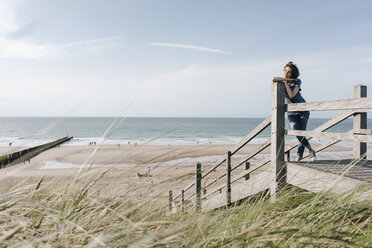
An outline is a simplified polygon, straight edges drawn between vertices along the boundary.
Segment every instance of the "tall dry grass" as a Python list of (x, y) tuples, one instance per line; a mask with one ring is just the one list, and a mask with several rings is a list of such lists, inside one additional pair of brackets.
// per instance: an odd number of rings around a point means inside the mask
[(1, 188), (0, 201), (0, 246), (5, 247), (168, 247), (372, 247), (372, 199), (356, 200), (363, 192), (372, 188), (365, 187), (337, 196), (329, 195), (325, 193), (314, 194), (292, 187), (283, 191), (276, 201), (271, 201), (264, 197), (256, 197), (237, 206), (201, 213), (191, 210), (185, 213), (179, 212), (171, 214), (166, 210), (167, 202), (166, 195), (160, 193), (157, 197), (145, 198), (141, 202), (133, 200), (133, 189), (119, 189), (113, 194), (108, 194), (98, 183), (100, 178), (81, 180), (65, 184), (41, 181), (31, 183), (23, 182), (16, 185)]

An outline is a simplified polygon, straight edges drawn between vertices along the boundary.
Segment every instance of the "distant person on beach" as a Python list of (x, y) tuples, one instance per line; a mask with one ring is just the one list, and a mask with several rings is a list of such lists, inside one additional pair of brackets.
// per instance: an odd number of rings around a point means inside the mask
[[(292, 62), (288, 62), (284, 68), (284, 77), (274, 77), (271, 82), (284, 83), (285, 89), (285, 104), (297, 103), (301, 103), (306, 102), (300, 93), (301, 89), (301, 80), (298, 78), (300, 74), (297, 66)], [(306, 130), (307, 123), (310, 115), (310, 111), (298, 111), (294, 112), (287, 112), (288, 121), (292, 130)], [(305, 137), (301, 136), (296, 136), (300, 143), (299, 143), (297, 151), (297, 161), (302, 160), (305, 147), (309, 150), (311, 162), (316, 159), (316, 155), (309, 142)]]

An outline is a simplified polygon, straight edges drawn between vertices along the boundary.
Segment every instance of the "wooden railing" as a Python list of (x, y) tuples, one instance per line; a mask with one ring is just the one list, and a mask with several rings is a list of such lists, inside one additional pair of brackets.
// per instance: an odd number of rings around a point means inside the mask
[[(372, 98), (367, 98), (367, 90), (366, 86), (358, 85), (354, 87), (354, 99), (349, 99), (301, 103), (287, 105), (284, 103), (285, 93), (285, 89), (283, 83), (273, 83), (272, 88), (272, 114), (262, 122), (241, 141), (225, 154), (225, 156), (218, 160), (212, 168), (202, 174), (202, 170), (200, 162), (196, 166), (195, 181), (182, 190), (180, 194), (173, 199), (173, 192), (169, 191), (169, 211), (175, 206), (181, 205), (182, 212), (186, 209), (185, 202), (195, 196), (195, 206), (197, 210), (201, 210), (201, 202), (207, 199), (217, 192), (221, 193), (225, 188), (226, 196), (226, 206), (230, 205), (232, 201), (231, 198), (232, 184), (242, 179), (248, 180), (252, 180), (251, 173), (270, 163), (270, 169), (271, 180), (269, 188), (271, 196), (274, 197), (280, 188), (286, 183), (287, 179), (285, 156), (290, 160), (290, 151), (298, 146), (297, 144), (291, 146), (285, 150), (285, 135), (305, 136), (309, 139), (313, 138), (330, 139), (333, 140), (317, 148), (317, 153), (341, 141), (353, 141), (353, 156), (355, 159), (366, 158), (367, 147), (366, 143), (372, 143), (372, 131), (367, 129), (367, 117), (366, 112), (372, 112)], [(327, 110), (346, 110), (332, 119), (311, 131), (285, 130), (285, 111), (323, 111)], [(247, 155), (233, 166), (231, 160), (232, 156), (245, 146), (270, 125), (271, 125), (271, 138), (262, 144), (255, 150)], [(354, 118), (353, 129), (346, 133), (329, 133), (323, 132), (351, 116)], [(252, 166), (249, 161), (271, 145), (271, 151), (270, 158), (264, 160)], [(215, 179), (207, 183), (202, 186), (202, 181), (224, 163), (226, 166), (226, 171)], [(232, 172), (244, 164), (246, 170), (232, 178)], [(219, 185), (220, 180), (226, 176), (226, 183)], [(207, 191), (213, 186), (215, 186), (208, 194)], [(194, 191), (189, 191), (194, 187)], [(187, 197), (185, 193), (189, 193)]]

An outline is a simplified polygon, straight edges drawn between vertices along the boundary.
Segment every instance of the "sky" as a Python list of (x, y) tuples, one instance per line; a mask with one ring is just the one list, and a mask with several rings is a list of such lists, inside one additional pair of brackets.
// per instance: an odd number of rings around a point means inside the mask
[[(145, 117), (268, 117), (271, 107), (271, 78), (283, 75), (283, 66), (290, 60), (298, 65), (302, 82), (302, 94), (308, 102), (327, 100), (353, 98), (353, 85), (362, 84), (369, 86), (366, 94), (371, 95), (372, 79), (372, 1), (331, 1), (307, 1), (303, 0), (291, 1), (206, 0), (202, 1), (187, 0), (107, 0), (103, 1), (93, 0), (0, 0), (0, 116), (84, 116), (107, 117), (122, 116)], [(314, 117), (328, 117), (329, 112), (314, 112)]]

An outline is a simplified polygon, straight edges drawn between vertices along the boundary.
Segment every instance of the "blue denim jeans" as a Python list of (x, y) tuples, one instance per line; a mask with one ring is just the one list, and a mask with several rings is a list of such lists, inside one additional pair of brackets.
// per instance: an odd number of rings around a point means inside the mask
[[(300, 112), (295, 113), (297, 114), (292, 114), (287, 116), (288, 118), (289, 124), (292, 130), (306, 130), (307, 123), (310, 115), (310, 111), (304, 111)], [(300, 143), (299, 143), (297, 151), (297, 155), (302, 158), (304, 153), (305, 147), (309, 147), (309, 143), (307, 139), (305, 137), (301, 136), (296, 136)]]

